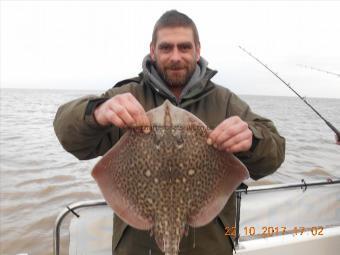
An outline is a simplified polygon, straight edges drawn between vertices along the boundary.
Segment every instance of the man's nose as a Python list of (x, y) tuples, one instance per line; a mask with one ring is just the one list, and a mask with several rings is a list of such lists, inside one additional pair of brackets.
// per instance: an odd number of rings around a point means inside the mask
[(177, 47), (173, 47), (175, 48), (173, 50), (170, 58), (172, 62), (179, 62), (181, 59), (181, 54)]

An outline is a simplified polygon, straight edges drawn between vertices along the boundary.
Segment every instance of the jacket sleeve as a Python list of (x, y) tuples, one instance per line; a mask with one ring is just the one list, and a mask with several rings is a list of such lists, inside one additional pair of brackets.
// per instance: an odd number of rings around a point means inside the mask
[(237, 96), (235, 94), (231, 94), (228, 106), (228, 111), (227, 115), (230, 116), (238, 115), (240, 118), (248, 123), (250, 129), (253, 133), (253, 145), (250, 151), (238, 153), (236, 155), (247, 167), (252, 179), (256, 180), (271, 174), (277, 170), (284, 160), (285, 156), (285, 137), (280, 136), (273, 122), (252, 112), (249, 106)]
[(130, 86), (126, 86), (111, 89), (100, 96), (86, 96), (69, 102), (60, 106), (56, 114), (53, 125), (57, 137), (64, 149), (72, 154), (80, 160), (91, 159), (105, 154), (119, 139), (122, 131), (119, 128), (112, 125), (105, 127), (100, 126), (94, 119), (93, 113), (95, 106), (109, 98), (121, 93), (129, 92)]

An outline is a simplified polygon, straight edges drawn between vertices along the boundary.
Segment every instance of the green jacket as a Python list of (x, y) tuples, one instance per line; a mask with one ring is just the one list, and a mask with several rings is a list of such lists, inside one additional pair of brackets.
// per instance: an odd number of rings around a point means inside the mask
[[(114, 126), (104, 127), (99, 126), (94, 119), (93, 112), (96, 105), (106, 99), (122, 93), (130, 92), (139, 101), (146, 111), (161, 105), (167, 99), (176, 105), (189, 111), (198, 117), (212, 129), (228, 117), (236, 115), (248, 123), (253, 133), (256, 146), (252, 146), (252, 151), (235, 154), (248, 168), (251, 178), (256, 180), (272, 173), (280, 166), (284, 159), (285, 151), (285, 139), (279, 135), (274, 125), (271, 121), (253, 113), (247, 104), (229, 90), (213, 83), (210, 79), (217, 73), (208, 68), (203, 79), (184, 95), (179, 102), (153, 86), (148, 77), (140, 76), (132, 79), (123, 81), (107, 91), (101, 96), (88, 96), (74, 100), (63, 105), (58, 109), (54, 122), (54, 126), (57, 137), (65, 150), (82, 160), (94, 158), (105, 154), (119, 139), (124, 131)], [(229, 242), (224, 235), (222, 223), (226, 226), (235, 226), (235, 194), (233, 194), (216, 220), (204, 227), (203, 235), (199, 237), (198, 232), (196, 238), (196, 250), (201, 248), (202, 252), (197, 251), (185, 254), (210, 254), (227, 254), (223, 250), (219, 251), (215, 247), (224, 246), (223, 242)], [(117, 246), (125, 232), (132, 231), (121, 219), (115, 216), (114, 220), (113, 249)], [(216, 222), (220, 223), (222, 233), (218, 233), (219, 240), (212, 240), (216, 233)], [(193, 245), (182, 241), (180, 251), (186, 250), (186, 245)], [(148, 233), (140, 233), (136, 231), (135, 235), (142, 235), (138, 240), (143, 240)], [(157, 249), (152, 242), (152, 238), (147, 238), (153, 248)], [(116, 254), (133, 254), (130, 252), (120, 252)], [(216, 253), (210, 253), (214, 248)], [(187, 240), (190, 240), (191, 231)]]

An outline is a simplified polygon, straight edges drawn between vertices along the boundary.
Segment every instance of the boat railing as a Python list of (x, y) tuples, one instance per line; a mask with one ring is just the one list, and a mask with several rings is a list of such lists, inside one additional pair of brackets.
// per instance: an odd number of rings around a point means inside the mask
[(325, 181), (306, 182), (303, 178), (300, 183), (280, 184), (267, 185), (255, 186), (248, 187), (248, 186), (242, 183), (236, 191), (236, 220), (235, 224), (236, 232), (234, 243), (235, 241), (235, 247), (237, 247), (239, 242), (240, 234), (240, 230), (241, 208), (241, 204), (242, 194), (249, 194), (265, 192), (270, 191), (277, 191), (281, 190), (282, 191), (296, 189), (300, 189), (304, 192), (306, 192), (308, 188), (319, 187), (333, 185), (340, 184), (340, 179), (334, 180), (329, 178)]
[[(327, 181), (317, 182), (310, 182), (306, 183), (303, 179), (301, 183), (279, 184), (268, 185), (254, 186), (249, 187), (243, 184), (236, 191), (236, 220), (235, 225), (236, 229), (235, 244), (236, 248), (239, 242), (240, 234), (241, 203), (242, 195), (247, 194), (262, 192), (278, 190), (301, 189), (304, 193), (308, 189), (314, 187), (319, 187), (337, 184), (340, 184), (340, 180), (335, 180), (327, 179)], [(78, 209), (89, 207), (107, 206), (106, 200), (91, 200), (89, 201), (82, 201), (70, 204), (63, 209), (58, 216), (56, 220), (54, 229), (53, 238), (53, 247), (54, 255), (60, 255), (60, 231), (63, 220), (70, 214), (72, 214), (76, 217), (81, 217), (77, 212)]]
[(91, 200), (87, 201), (82, 201), (73, 203), (67, 206), (61, 211), (56, 220), (53, 235), (53, 247), (54, 255), (59, 255), (60, 253), (60, 231), (63, 220), (70, 214), (72, 214), (77, 217), (81, 217), (80, 216), (76, 211), (77, 209), (89, 207), (106, 206), (107, 204), (105, 200)]

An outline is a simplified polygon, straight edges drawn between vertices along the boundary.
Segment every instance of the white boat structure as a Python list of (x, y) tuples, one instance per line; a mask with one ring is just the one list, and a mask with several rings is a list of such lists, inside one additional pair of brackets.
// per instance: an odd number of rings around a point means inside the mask
[[(230, 234), (234, 240), (236, 254), (245, 255), (265, 255), (280, 254), (291, 255), (295, 254), (318, 255), (335, 255), (340, 254), (340, 180), (329, 180), (321, 182), (305, 182), (289, 184), (281, 184), (245, 187), (240, 187), (237, 191), (237, 217), (234, 229), (225, 229), (226, 239)], [(79, 254), (90, 254), (107, 255), (112, 254), (111, 242), (113, 229), (112, 222), (113, 213), (104, 200), (94, 200), (74, 203), (66, 207), (59, 215), (55, 223), (54, 236), (54, 255), (61, 255), (61, 244), (63, 243), (63, 250), (70, 255)], [(70, 223), (66, 227), (69, 233), (68, 247), (65, 248), (65, 242), (61, 242), (61, 226)]]

